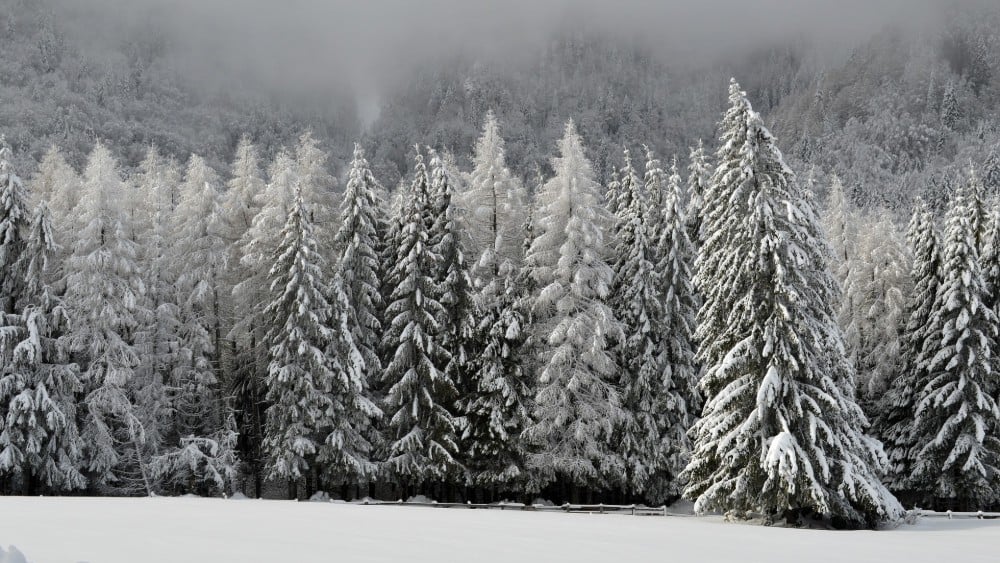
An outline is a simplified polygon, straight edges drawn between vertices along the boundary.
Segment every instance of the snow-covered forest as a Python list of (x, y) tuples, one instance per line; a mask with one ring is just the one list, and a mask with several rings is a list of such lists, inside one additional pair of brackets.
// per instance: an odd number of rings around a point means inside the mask
[(443, 501), (548, 500), (664, 504), (686, 497), (701, 511), (794, 524), (820, 520), (845, 528), (876, 528), (901, 519), (905, 506), (982, 511), (1000, 506), (1000, 46), (998, 9), (956, 9), (930, 29), (885, 30), (857, 45), (835, 66), (799, 41), (763, 48), (727, 64), (686, 68), (599, 35), (567, 31), (522, 68), (464, 59), (412, 71), (366, 123), (351, 103), (317, 107), (197, 91), (170, 68), (169, 42), (143, 26), (101, 59), (90, 59), (45, 3), (0, 0), (0, 308), (0, 494), (311, 496), (319, 491), (345, 499), (425, 496)]

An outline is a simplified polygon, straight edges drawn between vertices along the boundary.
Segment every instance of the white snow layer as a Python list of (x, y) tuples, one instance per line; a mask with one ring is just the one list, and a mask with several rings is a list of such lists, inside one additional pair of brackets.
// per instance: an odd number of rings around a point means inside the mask
[(564, 562), (667, 561), (792, 563), (905, 561), (911, 563), (959, 560), (963, 563), (996, 561), (1000, 537), (1000, 520), (962, 520), (928, 519), (890, 531), (843, 532), (778, 528), (725, 523), (718, 517), (666, 517), (576, 514), (358, 505), (337, 503), (179, 498), (50, 498), (0, 497), (0, 546), (16, 545), (29, 563), (174, 563), (331, 562), (508, 562), (513, 561)]

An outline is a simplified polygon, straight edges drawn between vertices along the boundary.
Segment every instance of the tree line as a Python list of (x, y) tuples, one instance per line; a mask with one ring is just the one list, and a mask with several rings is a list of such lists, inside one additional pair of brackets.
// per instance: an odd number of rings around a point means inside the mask
[[(201, 158), (192, 155), (184, 170), (152, 147), (136, 173), (125, 179), (107, 148), (98, 142), (80, 175), (52, 148), (27, 186), (13, 173), (5, 147), (0, 157), (0, 360), (0, 489), (21, 493), (218, 494), (239, 485), (260, 496), (266, 483), (286, 484), (291, 498), (336, 490), (344, 497), (429, 495), (439, 499), (493, 500), (512, 497), (664, 503), (686, 495), (700, 510), (794, 522), (820, 518), (844, 527), (873, 527), (901, 516), (902, 508), (890, 489), (908, 501), (980, 507), (996, 502), (998, 389), (991, 371), (997, 335), (996, 304), (990, 301), (995, 220), (975, 175), (952, 197), (944, 240), (938, 241), (929, 209), (920, 206), (911, 225), (915, 290), (897, 294), (875, 288), (893, 274), (873, 250), (857, 250), (861, 223), (835, 184), (824, 221), (817, 214), (812, 181), (798, 181), (739, 85), (732, 81), (713, 169), (702, 146), (691, 149), (684, 177), (675, 157), (667, 168), (645, 147), (641, 173), (628, 149), (608, 186), (598, 183), (573, 121), (567, 123), (549, 176), (526, 188), (508, 169), (498, 121), (489, 113), (467, 172), (446, 151), (414, 146), (412, 175), (390, 194), (378, 182), (357, 145), (340, 193), (318, 142), (307, 132), (294, 149), (278, 153), (264, 176), (253, 143), (241, 141), (226, 184)], [(854, 328), (867, 320), (899, 338), (899, 355), (867, 349), (884, 341)], [(907, 315), (875, 315), (872, 303), (903, 302)]]

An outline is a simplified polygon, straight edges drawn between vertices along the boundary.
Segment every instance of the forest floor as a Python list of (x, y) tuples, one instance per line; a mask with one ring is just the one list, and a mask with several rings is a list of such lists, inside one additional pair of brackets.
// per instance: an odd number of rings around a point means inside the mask
[(771, 563), (832, 562), (996, 562), (1000, 548), (1000, 520), (922, 518), (918, 523), (887, 531), (833, 532), (725, 523), (718, 517), (601, 515), (385, 506), (361, 506), (352, 504), (256, 500), (177, 498), (0, 497), (0, 547), (16, 546), (29, 563), (186, 563), (422, 562), (633, 562), (674, 561)]

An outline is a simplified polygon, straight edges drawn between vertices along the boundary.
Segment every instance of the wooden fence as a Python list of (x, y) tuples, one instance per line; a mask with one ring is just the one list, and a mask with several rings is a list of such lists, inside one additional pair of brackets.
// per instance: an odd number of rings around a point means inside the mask
[(395, 501), (365, 500), (360, 504), (376, 506), (401, 506), (447, 508), (487, 510), (504, 510), (598, 514), (622, 514), (640, 516), (692, 516), (688, 514), (670, 513), (666, 506), (652, 507), (641, 505), (575, 504), (549, 505), (505, 502), (486, 504), (480, 504), (468, 502), (464, 503), (431, 502), (405, 502), (401, 500)]

